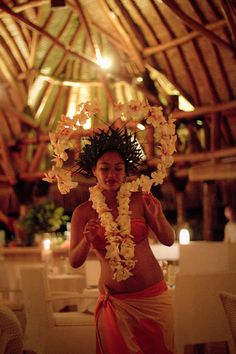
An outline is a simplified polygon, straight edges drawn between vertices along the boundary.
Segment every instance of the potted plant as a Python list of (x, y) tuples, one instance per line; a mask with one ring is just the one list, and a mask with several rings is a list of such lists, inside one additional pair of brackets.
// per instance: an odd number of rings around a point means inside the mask
[(56, 205), (54, 201), (50, 201), (45, 203), (30, 206), (24, 217), (20, 218), (19, 222), (20, 228), (24, 231), (26, 236), (25, 245), (28, 246), (33, 245), (35, 242), (36, 235), (41, 235), (41, 238), (44, 238), (43, 234), (48, 233), (56, 232), (60, 229), (63, 224), (64, 226), (70, 217), (64, 214), (64, 208)]

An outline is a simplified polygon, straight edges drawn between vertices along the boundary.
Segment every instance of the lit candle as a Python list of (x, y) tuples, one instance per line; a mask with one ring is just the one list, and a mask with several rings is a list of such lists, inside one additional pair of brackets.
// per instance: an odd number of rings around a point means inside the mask
[(189, 244), (190, 240), (190, 235), (189, 230), (184, 228), (185, 229), (181, 229), (179, 233), (179, 240), (180, 244)]
[(43, 245), (42, 250), (42, 260), (44, 261), (48, 261), (50, 259), (52, 251), (51, 250), (51, 239), (47, 238), (46, 238), (43, 240), (42, 247)]

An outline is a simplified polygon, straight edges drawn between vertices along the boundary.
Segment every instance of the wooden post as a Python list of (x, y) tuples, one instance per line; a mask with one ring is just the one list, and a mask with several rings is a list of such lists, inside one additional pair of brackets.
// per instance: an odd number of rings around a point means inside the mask
[(215, 192), (215, 182), (213, 181), (204, 181), (203, 186), (203, 239), (206, 241), (212, 241), (213, 239), (213, 230), (214, 224), (216, 217), (216, 213)]
[(176, 198), (177, 216), (177, 226), (180, 226), (184, 224), (186, 220), (185, 219), (185, 198), (184, 191), (176, 191)]

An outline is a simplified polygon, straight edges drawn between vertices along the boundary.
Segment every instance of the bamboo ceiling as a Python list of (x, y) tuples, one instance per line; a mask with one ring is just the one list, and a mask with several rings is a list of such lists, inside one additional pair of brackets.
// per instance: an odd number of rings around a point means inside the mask
[[(218, 178), (235, 178), (236, 140), (236, 72), (235, 61), (236, 43), (235, 8), (232, 1), (228, 0), (144, 0), (67, 0), (62, 7), (54, 6), (58, 1), (39, 0), (35, 1), (17, 0), (1, 0), (0, 6), (0, 180), (14, 186), (18, 180), (33, 180), (41, 177), (49, 165), (50, 159), (48, 147), (48, 131), (52, 129), (62, 113), (66, 113), (76, 104), (96, 97), (101, 103), (105, 111), (109, 112), (109, 107), (114, 101), (124, 102), (131, 99), (148, 99), (150, 103), (162, 105), (167, 114), (172, 112), (176, 118), (179, 138), (174, 168), (176, 176), (188, 175), (192, 180), (217, 177), (216, 163), (223, 164)], [(152, 134), (147, 134), (147, 165), (151, 167), (156, 164), (155, 145)], [(103, 70), (99, 65), (99, 58), (109, 56), (113, 64), (111, 69)], [(179, 109), (178, 102), (183, 98), (192, 106), (192, 110), (187, 112)], [(204, 178), (203, 162), (208, 167)], [(203, 172), (199, 173), (198, 165)]]

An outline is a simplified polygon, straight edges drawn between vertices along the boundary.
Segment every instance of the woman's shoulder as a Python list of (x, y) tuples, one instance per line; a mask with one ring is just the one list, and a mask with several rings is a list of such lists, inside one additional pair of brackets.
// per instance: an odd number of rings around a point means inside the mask
[(136, 210), (138, 214), (143, 214), (143, 192), (132, 192), (131, 198), (131, 202), (130, 207), (132, 211)]
[(135, 201), (139, 201), (139, 202), (144, 200), (144, 198), (150, 196), (151, 198), (152, 194), (151, 193), (140, 191), (136, 192), (132, 192), (132, 199)]
[(91, 201), (87, 200), (89, 201), (84, 202), (80, 204), (74, 209), (73, 214), (87, 215), (92, 212), (93, 208), (92, 210), (92, 205)]
[(143, 194), (143, 192), (142, 191), (138, 191), (136, 192), (132, 192), (132, 198), (134, 199), (138, 199), (142, 198)]

